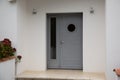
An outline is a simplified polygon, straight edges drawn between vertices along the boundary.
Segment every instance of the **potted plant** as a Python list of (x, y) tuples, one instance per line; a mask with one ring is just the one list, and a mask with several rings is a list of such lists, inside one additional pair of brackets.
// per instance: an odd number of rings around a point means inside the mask
[(13, 48), (11, 44), (11, 41), (9, 39), (5, 38), (4, 40), (0, 41), (0, 62), (3, 61), (4, 61), (15, 58), (15, 56), (16, 48)]
[(5, 38), (4, 40), (0, 41), (0, 80), (14, 80), (15, 76), (15, 63), (16, 57), (15, 56), (16, 48), (13, 48), (12, 45), (11, 41), (9, 39)]

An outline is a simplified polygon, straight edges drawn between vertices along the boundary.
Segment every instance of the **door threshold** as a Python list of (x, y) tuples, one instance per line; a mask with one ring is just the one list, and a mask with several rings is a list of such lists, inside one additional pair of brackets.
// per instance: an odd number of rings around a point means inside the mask
[(59, 69), (50, 69), (46, 71), (26, 71), (18, 75), (16, 75), (16, 80), (99, 80), (97, 79), (102, 80), (107, 80), (105, 78), (105, 74), (103, 73), (96, 73), (84, 72), (81, 70), (65, 70), (61, 69), (63, 70)]
[(83, 71), (83, 69), (69, 69), (57, 68), (49, 68), (46, 70), (72, 70), (79, 71)]

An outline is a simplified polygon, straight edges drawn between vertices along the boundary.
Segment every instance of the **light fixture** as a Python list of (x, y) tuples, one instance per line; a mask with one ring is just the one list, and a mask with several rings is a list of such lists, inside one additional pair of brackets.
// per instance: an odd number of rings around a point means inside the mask
[(8, 2), (12, 3), (16, 2), (16, 0), (8, 0)]
[(37, 9), (33, 8), (33, 10), (32, 14), (37, 14)]
[(94, 10), (93, 7), (90, 7), (90, 14), (94, 14)]

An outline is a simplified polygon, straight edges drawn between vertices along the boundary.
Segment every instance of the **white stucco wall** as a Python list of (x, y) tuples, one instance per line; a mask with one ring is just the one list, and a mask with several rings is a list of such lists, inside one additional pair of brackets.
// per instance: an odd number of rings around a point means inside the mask
[[(105, 1), (103, 0), (17, 0), (17, 3), (12, 4), (7, 1), (9, 0), (0, 0), (0, 11), (1, 9), (0, 16), (0, 39), (2, 39), (6, 37), (10, 38), (13, 42), (16, 47), (17, 44), (17, 53), (22, 55), (23, 57), (21, 62), (17, 66), (17, 72), (19, 73), (25, 70), (46, 70), (47, 63), (46, 62), (46, 17), (46, 13), (64, 13), (79, 12), (83, 12), (83, 67), (85, 72), (104, 72), (105, 70), (105, 22)], [(94, 7), (95, 13), (90, 15), (89, 11), (90, 11), (90, 7)], [(38, 13), (34, 16), (32, 13), (33, 8), (37, 9)]]
[(107, 76), (107, 80), (118, 80), (116, 77), (115, 73), (113, 71), (114, 68), (120, 68), (120, 0), (106, 0), (106, 23), (107, 29), (106, 27), (107, 33), (107, 41), (106, 39), (107, 43), (107, 68), (106, 66), (107, 71), (106, 72)]
[(0, 80), (15, 80), (15, 59), (11, 59), (13, 60), (9, 60), (4, 62), (0, 62)]
[[(0, 41), (4, 39), (4, 38), (8, 38), (12, 41), (12, 45), (13, 47), (17, 47), (17, 7), (15, 3), (9, 3), (8, 0), (0, 0)], [(4, 62), (1, 62), (0, 65), (0, 80), (14, 80), (15, 76), (15, 59), (12, 60)]]
[(12, 42), (15, 47), (18, 45), (16, 45), (17, 43), (17, 8), (16, 3), (11, 3), (7, 1), (9, 0), (0, 0), (0, 40), (3, 40), (5, 38), (9, 38)]
[(13, 60), (9, 60), (4, 62), (0, 62), (0, 80), (15, 80), (15, 59), (11, 59)]
[(26, 67), (30, 62), (29, 63), (28, 58), (30, 55), (28, 56), (29, 55), (26, 56), (27, 51), (30, 51), (26, 48), (28, 48), (28, 44), (25, 43), (28, 43), (29, 40), (28, 39), (27, 31), (30, 29), (27, 27), (27, 18), (26, 11), (27, 13), (26, 4), (26, 0), (17, 0), (17, 4), (16, 2), (17, 6), (17, 43), (18, 47), (17, 45), (18, 48), (17, 53), (18, 55), (22, 55), (22, 57), (21, 62), (17, 64), (17, 72), (16, 70), (17, 74), (18, 74), (22, 72), (28, 68)]
[[(19, 19), (21, 19), (22, 23), (22, 24), (18, 22), (19, 26), (19, 41), (21, 41), (17, 44), (20, 44), (19, 51), (20, 49), (23, 55), (24, 53), (24, 56), (23, 56), (25, 59), (23, 64), (21, 64), (22, 67), (27, 70), (46, 70), (47, 63), (46, 62), (46, 20), (46, 13), (64, 13), (79, 12), (83, 12), (83, 67), (85, 72), (104, 72), (105, 70), (105, 28), (105, 1), (103, 0), (27, 0), (26, 5), (26, 11), (23, 10), (19, 10), (23, 13), (22, 15), (20, 14)], [(95, 11), (95, 13), (94, 14), (90, 14), (89, 11), (90, 11), (90, 7), (93, 7)], [(37, 9), (37, 12), (39, 12), (35, 15), (32, 14), (32, 12), (33, 8)], [(22, 4), (24, 4), (23, 2), (21, 5), (21, 8), (25, 9), (24, 8)], [(28, 19), (26, 21), (24, 24), (24, 19)], [(22, 16), (23, 15), (25, 15), (28, 17)], [(20, 1), (22, 0), (18, 0)]]

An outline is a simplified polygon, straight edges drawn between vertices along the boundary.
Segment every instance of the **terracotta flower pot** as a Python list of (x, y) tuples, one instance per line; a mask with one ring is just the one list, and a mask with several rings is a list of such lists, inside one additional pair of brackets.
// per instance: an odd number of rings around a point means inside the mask
[(15, 56), (8, 56), (10, 57), (0, 59), (0, 62), (2, 62), (10, 60), (15, 58)]

